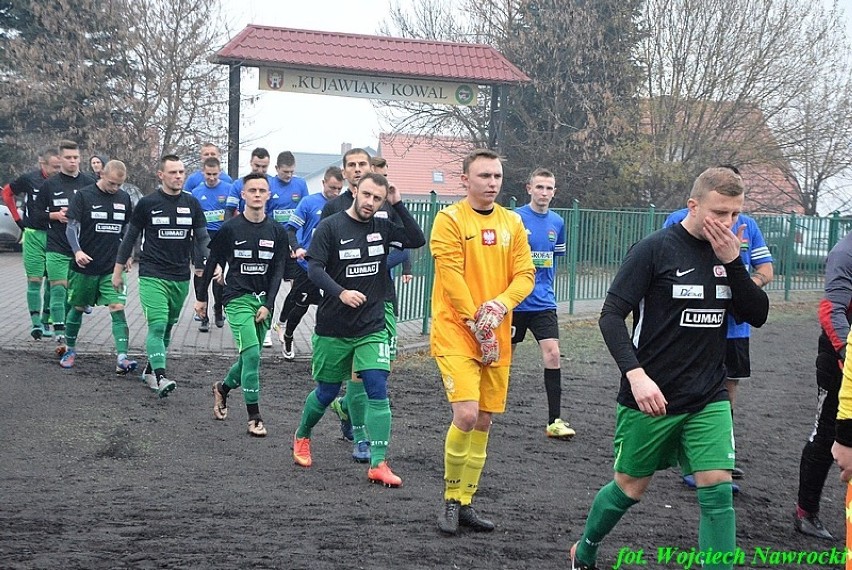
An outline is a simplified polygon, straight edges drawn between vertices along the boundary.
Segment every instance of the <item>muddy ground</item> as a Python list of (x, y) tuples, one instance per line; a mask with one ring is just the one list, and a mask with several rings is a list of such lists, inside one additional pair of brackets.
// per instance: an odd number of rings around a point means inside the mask
[[(392, 378), (392, 403), (395, 416), (389, 463), (404, 480), (403, 488), (387, 489), (367, 483), (365, 467), (350, 461), (351, 446), (341, 438), (335, 416), (327, 415), (313, 434), (314, 466), (306, 470), (292, 464), (292, 436), (305, 395), (312, 387), (308, 362), (285, 363), (270, 354), (263, 362), (261, 408), (270, 436), (261, 440), (246, 435), (246, 415), (239, 392), (232, 397), (228, 421), (213, 420), (210, 386), (230, 364), (226, 360), (173, 359), (169, 374), (180, 386), (170, 397), (159, 401), (137, 380), (113, 377), (111, 358), (81, 355), (75, 370), (60, 371), (47, 343), (0, 356), (0, 568), (118, 568), (491, 569), (566, 568), (568, 546), (579, 537), (594, 492), (611, 478), (611, 443), (617, 375), (594, 323), (572, 323), (563, 327), (564, 415), (579, 432), (572, 442), (547, 441), (543, 432), (546, 410), (537, 347), (528, 340), (517, 353), (507, 411), (494, 428), (476, 506), (499, 525), (494, 533), (445, 538), (436, 531), (435, 517), (441, 502), (443, 439), (450, 417), (432, 360), (417, 355), (403, 358)], [(800, 451), (812, 425), (815, 402), (814, 363), (818, 330), (813, 303), (775, 308), (769, 323), (752, 337), (753, 379), (741, 387), (736, 419), (739, 463), (746, 473), (736, 504), (739, 546), (747, 553), (746, 567), (771, 567), (751, 558), (757, 548), (823, 550), (843, 543), (843, 489), (832, 472), (823, 501), (822, 520), (839, 540), (829, 544), (797, 534), (792, 528)], [(696, 545), (698, 512), (694, 491), (688, 490), (674, 472), (659, 473), (643, 501), (631, 510), (601, 548), (600, 568), (612, 568), (622, 547), (645, 550), (646, 568), (682, 568), (656, 564), (656, 548), (670, 546), (687, 549)]]

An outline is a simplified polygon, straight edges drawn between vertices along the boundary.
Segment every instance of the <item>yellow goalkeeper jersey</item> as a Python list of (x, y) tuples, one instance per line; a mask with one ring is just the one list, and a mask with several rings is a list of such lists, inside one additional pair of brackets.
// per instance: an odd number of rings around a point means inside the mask
[(533, 289), (535, 282), (535, 271), (524, 225), (517, 214), (498, 205), (487, 215), (474, 211), (465, 199), (440, 211), (436, 217), (431, 233), (430, 246), (435, 263), (435, 279), (432, 295), (431, 351), (434, 356), (465, 356), (481, 359), (480, 346), (466, 324), (483, 302), (496, 299), (506, 306), (509, 313), (496, 331), (500, 349), (500, 360), (494, 365), (507, 367), (511, 361), (511, 312)]

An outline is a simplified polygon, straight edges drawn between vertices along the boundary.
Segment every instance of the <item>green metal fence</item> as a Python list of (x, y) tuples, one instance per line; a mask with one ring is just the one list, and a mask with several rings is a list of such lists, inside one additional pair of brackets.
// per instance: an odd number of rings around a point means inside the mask
[[(576, 301), (602, 300), (624, 256), (631, 245), (661, 227), (670, 212), (661, 212), (652, 207), (644, 211), (596, 210), (581, 209), (576, 201), (571, 209), (552, 209), (565, 220), (566, 227), (567, 251), (565, 257), (557, 258), (555, 290), (558, 303), (567, 302), (572, 315)], [(775, 279), (766, 289), (772, 291), (783, 291), (786, 300), (792, 291), (822, 290), (825, 260), (829, 251), (852, 227), (852, 219), (834, 215), (830, 217), (812, 217), (791, 214), (774, 216), (754, 215), (774, 258)], [(433, 194), (430, 201), (407, 202), (407, 206), (426, 234), (427, 246), (411, 252), (412, 269), (416, 277), (410, 284), (403, 284), (398, 276), (396, 282), (400, 307), (400, 321), (422, 320), (422, 333), (428, 332), (431, 292), (434, 276), (428, 241), (433, 221), (438, 211), (453, 202), (441, 201)]]

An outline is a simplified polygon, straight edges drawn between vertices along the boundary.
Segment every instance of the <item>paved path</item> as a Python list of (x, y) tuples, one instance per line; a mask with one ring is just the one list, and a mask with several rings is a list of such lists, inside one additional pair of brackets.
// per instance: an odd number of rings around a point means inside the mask
[[(52, 340), (33, 341), (29, 335), (30, 323), (26, 305), (26, 283), (20, 253), (12, 252), (0, 252), (0, 311), (5, 317), (0, 324), (0, 348), (9, 350), (24, 346), (35, 348), (40, 344), (48, 345)], [(179, 320), (173, 330), (172, 342), (169, 348), (169, 355), (221, 355), (230, 356), (236, 353), (229, 327), (218, 329), (211, 323), (211, 331), (207, 333), (198, 333), (198, 323), (193, 320), (192, 304), (195, 298), (191, 290)], [(96, 307), (91, 315), (85, 315), (78, 342), (78, 350), (82, 353), (112, 354), (114, 350), (109, 314), (106, 307)], [(138, 299), (136, 271), (129, 278), (128, 304), (126, 313), (130, 334), (130, 352), (135, 358), (144, 355), (144, 345), (147, 328)], [(428, 337), (421, 334), (422, 322), (418, 320), (398, 324), (400, 351), (414, 351), (428, 348)], [(310, 337), (314, 327), (315, 307), (311, 307), (294, 335), (297, 358), (307, 358), (311, 351)], [(589, 318), (600, 311), (600, 301), (575, 303), (575, 309), (578, 314)], [(290, 286), (284, 284), (276, 301), (276, 319)], [(271, 350), (280, 355), (280, 345), (273, 334), (273, 349), (266, 349), (266, 355)]]

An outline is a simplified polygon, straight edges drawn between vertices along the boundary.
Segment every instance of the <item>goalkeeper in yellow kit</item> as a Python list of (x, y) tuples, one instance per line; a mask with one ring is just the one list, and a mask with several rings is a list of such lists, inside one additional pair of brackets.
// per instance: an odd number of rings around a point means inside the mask
[(438, 529), (447, 534), (456, 534), (460, 526), (486, 532), (494, 529), (494, 523), (480, 516), (471, 505), (485, 461), (488, 436), (493, 414), (505, 411), (511, 356), (511, 318), (504, 318), (534, 289), (535, 273), (525, 229), (519, 216), (495, 203), (503, 178), (502, 163), (498, 154), (488, 149), (478, 149), (464, 159), (461, 180), (467, 192), (467, 198), (438, 212), (431, 234), (430, 246), (435, 262), (435, 280), (432, 296), (431, 351), (436, 360), (453, 416), (445, 441), (444, 503), (438, 518)]

